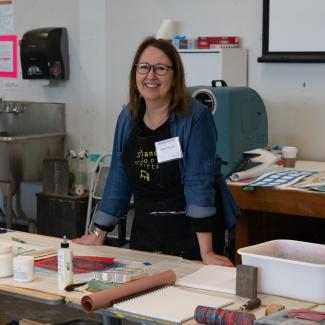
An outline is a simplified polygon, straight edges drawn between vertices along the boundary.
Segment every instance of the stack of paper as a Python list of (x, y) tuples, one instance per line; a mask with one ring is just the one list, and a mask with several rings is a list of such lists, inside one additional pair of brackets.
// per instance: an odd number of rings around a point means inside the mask
[(33, 256), (35, 260), (42, 259), (46, 257), (53, 256), (57, 255), (57, 248), (53, 247), (45, 246), (41, 246), (33, 245), (17, 242), (13, 242), (14, 250), (16, 255)]
[(214, 265), (206, 265), (199, 270), (193, 273), (183, 277), (176, 281), (176, 285), (194, 288), (227, 293), (235, 294), (236, 284), (236, 267), (229, 267)]
[(263, 175), (259, 177), (259, 178), (252, 182), (247, 184), (247, 185), (252, 186), (260, 186), (269, 187), (284, 188), (292, 185), (296, 183), (302, 179), (313, 174), (313, 172), (294, 170), (284, 170), (286, 171), (275, 172), (271, 172)]
[(319, 191), (325, 191), (325, 170), (314, 175), (312, 175), (303, 179), (303, 181), (299, 182), (294, 185), (294, 188), (303, 189), (311, 189)]

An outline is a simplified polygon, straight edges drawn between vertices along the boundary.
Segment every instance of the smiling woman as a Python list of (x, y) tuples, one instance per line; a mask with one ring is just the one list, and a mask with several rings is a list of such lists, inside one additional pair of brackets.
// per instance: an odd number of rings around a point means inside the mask
[(216, 129), (209, 109), (190, 97), (186, 90), (183, 65), (176, 49), (167, 41), (150, 37), (144, 40), (137, 50), (131, 66), (129, 89), (129, 104), (123, 108), (118, 119), (115, 133), (112, 162), (101, 205), (94, 218), (95, 232), (74, 241), (83, 244), (94, 244), (103, 243), (106, 231), (110, 230), (126, 212), (131, 195), (133, 194), (135, 212), (130, 241), (130, 248), (134, 249), (181, 256), (188, 259), (202, 259), (206, 264), (233, 265), (228, 259), (222, 255), (224, 243), (224, 218), (222, 211), (231, 211), (229, 215), (234, 225), (238, 209), (231, 197), (220, 171), (220, 159), (216, 154)]

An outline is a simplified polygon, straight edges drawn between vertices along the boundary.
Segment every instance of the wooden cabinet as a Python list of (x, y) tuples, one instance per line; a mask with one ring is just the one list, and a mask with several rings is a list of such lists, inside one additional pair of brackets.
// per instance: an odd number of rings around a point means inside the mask
[(205, 50), (201, 49), (197, 49), (179, 50), (180, 55), (184, 64), (186, 83), (187, 86), (197, 86), (199, 85), (210, 86), (212, 80), (224, 80), (228, 86), (247, 86), (247, 49), (239, 48), (223, 48), (221, 49), (209, 49)]

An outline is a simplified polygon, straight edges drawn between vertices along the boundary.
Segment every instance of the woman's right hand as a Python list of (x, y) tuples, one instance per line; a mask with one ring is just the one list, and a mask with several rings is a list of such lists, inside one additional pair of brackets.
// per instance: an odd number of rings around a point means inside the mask
[(101, 230), (98, 236), (97, 235), (92, 233), (83, 235), (82, 237), (73, 239), (72, 240), (73, 243), (84, 245), (103, 245), (105, 240), (106, 234), (106, 232)]

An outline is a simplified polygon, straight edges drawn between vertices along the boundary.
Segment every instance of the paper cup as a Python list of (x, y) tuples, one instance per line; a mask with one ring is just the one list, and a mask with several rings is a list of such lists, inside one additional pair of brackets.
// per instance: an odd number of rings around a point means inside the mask
[(286, 167), (291, 168), (295, 167), (295, 165), (298, 149), (295, 147), (286, 146), (282, 148), (283, 166)]
[(30, 256), (15, 256), (13, 260), (13, 280), (17, 282), (29, 282), (33, 280), (34, 276), (34, 257)]

